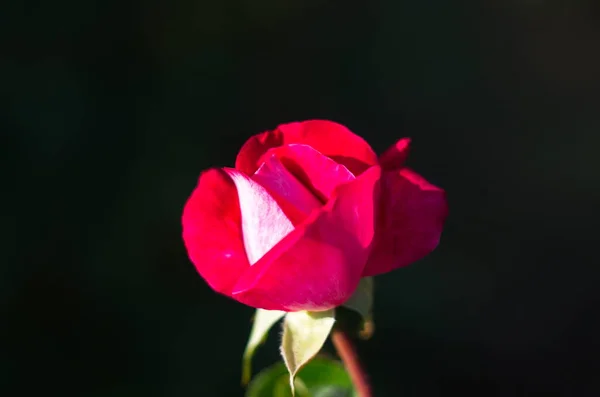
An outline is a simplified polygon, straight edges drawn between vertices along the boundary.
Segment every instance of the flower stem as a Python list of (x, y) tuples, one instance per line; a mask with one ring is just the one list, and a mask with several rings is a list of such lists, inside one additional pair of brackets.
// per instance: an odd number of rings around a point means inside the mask
[(370, 386), (367, 380), (367, 376), (362, 368), (357, 354), (348, 335), (342, 330), (335, 326), (331, 334), (331, 339), (336, 350), (347, 370), (357, 392), (360, 397), (373, 397)]

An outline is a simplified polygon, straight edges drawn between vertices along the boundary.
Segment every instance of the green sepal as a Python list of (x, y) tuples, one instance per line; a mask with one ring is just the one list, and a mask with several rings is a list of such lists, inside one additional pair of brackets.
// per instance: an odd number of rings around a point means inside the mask
[(374, 297), (374, 284), (373, 277), (366, 277), (361, 279), (357, 288), (348, 300), (341, 305), (355, 311), (361, 315), (363, 319), (368, 320), (371, 316)]
[(252, 329), (244, 353), (242, 363), (242, 385), (247, 385), (251, 378), (251, 364), (252, 358), (257, 347), (265, 341), (269, 331), (275, 323), (281, 319), (286, 313), (282, 311), (274, 311), (261, 309), (257, 309), (254, 316)]
[(294, 382), (295, 377), (299, 370), (311, 360), (321, 349), (330, 333), (335, 322), (335, 312), (333, 308), (329, 310), (318, 312), (309, 312), (305, 311), (291, 312), (286, 315), (283, 324), (283, 332), (280, 350), (285, 364), (289, 373), (289, 380), (293, 396), (295, 391)]

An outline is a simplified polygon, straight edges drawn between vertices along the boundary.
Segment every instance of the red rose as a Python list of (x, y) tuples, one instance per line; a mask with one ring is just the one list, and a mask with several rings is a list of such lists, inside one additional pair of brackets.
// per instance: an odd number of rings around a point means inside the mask
[(421, 259), (437, 246), (447, 211), (444, 191), (430, 184), (410, 169), (403, 167), (410, 140), (404, 138), (378, 158), (367, 143), (342, 125), (330, 121), (312, 120), (281, 125), (274, 130), (251, 137), (242, 147), (237, 157), (235, 168), (209, 169), (201, 174), (197, 186), (185, 205), (183, 216), (183, 238), (190, 258), (201, 275), (213, 289), (255, 308), (289, 311), (308, 310), (325, 310), (341, 305), (352, 295), (362, 277), (384, 273)]

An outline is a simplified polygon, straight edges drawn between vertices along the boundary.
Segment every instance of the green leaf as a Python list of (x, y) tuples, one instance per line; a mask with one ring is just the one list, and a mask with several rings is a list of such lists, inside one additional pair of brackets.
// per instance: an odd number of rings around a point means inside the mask
[(311, 397), (351, 397), (356, 396), (352, 382), (342, 363), (341, 362), (321, 357), (316, 357), (300, 370), (296, 379), (302, 381), (306, 386), (310, 393)]
[[(315, 357), (298, 372), (295, 381), (296, 397), (356, 397), (351, 381), (343, 366), (340, 362), (321, 357)], [(293, 397), (289, 385), (289, 378), (288, 371), (284, 363), (280, 362), (264, 370), (254, 377), (247, 390), (246, 397)]]
[(373, 302), (374, 286), (373, 277), (366, 277), (361, 279), (357, 288), (353, 294), (342, 306), (346, 307), (357, 312), (366, 320), (370, 319), (372, 310)]
[(352, 397), (353, 395), (352, 391), (335, 386), (323, 386), (314, 391), (311, 397)]
[(271, 327), (286, 314), (286, 312), (280, 311), (274, 311), (261, 309), (257, 309), (254, 318), (253, 325), (247, 345), (243, 356), (242, 369), (242, 384), (245, 385), (250, 381), (251, 375), (251, 361), (256, 348), (265, 341), (265, 340)]
[(329, 335), (335, 321), (335, 311), (332, 309), (327, 311), (317, 312), (309, 312), (305, 311), (291, 312), (286, 315), (284, 321), (282, 341), (280, 350), (290, 376), (290, 387), (294, 396), (294, 379), (298, 371), (312, 359), (320, 350)]

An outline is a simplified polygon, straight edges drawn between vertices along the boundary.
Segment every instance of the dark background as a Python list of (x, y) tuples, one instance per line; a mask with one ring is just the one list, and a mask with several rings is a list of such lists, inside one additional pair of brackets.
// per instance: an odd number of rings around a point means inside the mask
[[(379, 153), (403, 135), (414, 138), (410, 166), (449, 193), (450, 216), (439, 248), (419, 264), (376, 278), (376, 335), (358, 346), (378, 396), (596, 396), (600, 391), (600, 380), (594, 371), (599, 353), (597, 245), (600, 166), (600, 9), (598, 1), (497, 0), (484, 2), (395, 0), (354, 3), (329, 0), (188, 1), (59, 1), (15, 1), (0, 13), (0, 139), (2, 247), (0, 254), (0, 395), (19, 396), (33, 392), (66, 396), (242, 396), (239, 364), (250, 326), (251, 309), (210, 291), (188, 260), (180, 236), (180, 214), (201, 170), (208, 167), (232, 165), (239, 146), (251, 135), (289, 121), (317, 118), (336, 119), (367, 139)], [(256, 370), (278, 360), (276, 333), (257, 355)]]

